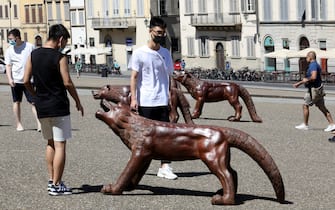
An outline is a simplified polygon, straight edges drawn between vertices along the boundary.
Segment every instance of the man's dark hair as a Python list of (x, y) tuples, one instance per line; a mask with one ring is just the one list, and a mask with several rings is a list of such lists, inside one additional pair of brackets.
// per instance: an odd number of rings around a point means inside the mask
[(148, 27), (152, 28), (157, 26), (165, 29), (167, 26), (164, 20), (158, 17), (152, 17), (150, 21), (150, 26)]
[(70, 38), (70, 35), (68, 31), (64, 26), (65, 25), (59, 24), (54, 24), (56, 25), (52, 25), (49, 29), (49, 33), (48, 40), (57, 40), (62, 37), (64, 38), (62, 39), (66, 39)]
[(15, 28), (13, 29), (8, 32), (8, 36), (11, 35), (13, 35), (15, 37), (19, 37), (21, 40), (21, 35), (19, 29)]

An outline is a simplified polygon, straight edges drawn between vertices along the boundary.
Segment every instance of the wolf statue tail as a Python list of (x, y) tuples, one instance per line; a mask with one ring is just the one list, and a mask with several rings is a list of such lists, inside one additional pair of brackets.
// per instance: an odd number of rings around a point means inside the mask
[(253, 121), (253, 122), (257, 122), (261, 123), (262, 121), (262, 120), (257, 114), (255, 106), (251, 97), (249, 93), (246, 88), (242, 87), (244, 86), (239, 85), (239, 94), (242, 99), (246, 105), (250, 116)]

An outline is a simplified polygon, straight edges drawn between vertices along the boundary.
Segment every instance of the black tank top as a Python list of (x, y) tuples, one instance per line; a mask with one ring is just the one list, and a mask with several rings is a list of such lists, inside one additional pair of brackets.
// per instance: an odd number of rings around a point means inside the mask
[(63, 55), (58, 50), (50, 48), (38, 48), (31, 53), (32, 69), (32, 73), (37, 94), (35, 100), (35, 104), (37, 112), (38, 118), (52, 117), (65, 116), (70, 114), (69, 100), (67, 96), (67, 91), (65, 87), (60, 73), (59, 62)]

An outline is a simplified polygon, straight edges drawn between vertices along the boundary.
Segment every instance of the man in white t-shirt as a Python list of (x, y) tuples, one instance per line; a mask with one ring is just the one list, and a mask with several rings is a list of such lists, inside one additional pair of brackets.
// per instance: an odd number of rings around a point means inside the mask
[[(174, 72), (173, 64), (170, 52), (165, 48), (161, 46), (161, 43), (165, 41), (166, 35), (166, 23), (161, 18), (153, 17), (150, 22), (150, 27), (149, 31), (150, 35), (150, 39), (147, 45), (135, 50), (133, 54), (130, 66), (132, 70), (130, 86), (131, 86), (131, 108), (138, 111), (141, 116), (154, 120), (169, 122), (169, 110), (168, 106), (169, 100), (169, 76)], [(178, 177), (173, 172), (169, 165), (170, 161), (161, 160), (161, 166), (158, 171), (157, 176), (169, 179), (175, 179)]]
[(24, 86), (23, 81), (25, 66), (27, 59), (30, 55), (34, 48), (32, 44), (22, 41), (21, 38), (20, 31), (17, 29), (12, 29), (8, 34), (8, 39), (10, 45), (6, 51), (5, 56), (6, 71), (8, 82), (11, 87), (12, 96), (13, 100), (13, 110), (16, 122), (16, 131), (25, 131), (21, 121), (21, 109), (20, 105), (22, 101), (23, 92), (24, 93), (28, 102), (32, 105), (32, 111), (37, 122), (37, 131), (41, 132), (41, 126), (39, 121), (37, 115), (35, 107), (33, 103), (33, 98), (29, 92)]

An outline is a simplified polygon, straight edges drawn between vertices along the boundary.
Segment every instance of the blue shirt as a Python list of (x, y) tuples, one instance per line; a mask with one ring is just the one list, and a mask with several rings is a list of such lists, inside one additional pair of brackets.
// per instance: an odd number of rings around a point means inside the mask
[(315, 61), (314, 61), (310, 63), (306, 74), (306, 78), (310, 78), (312, 76), (312, 72), (317, 71), (317, 76), (315, 80), (310, 82), (306, 85), (309, 88), (313, 87), (315, 88), (320, 87), (322, 83), (321, 74), (321, 70), (322, 72), (320, 65)]

